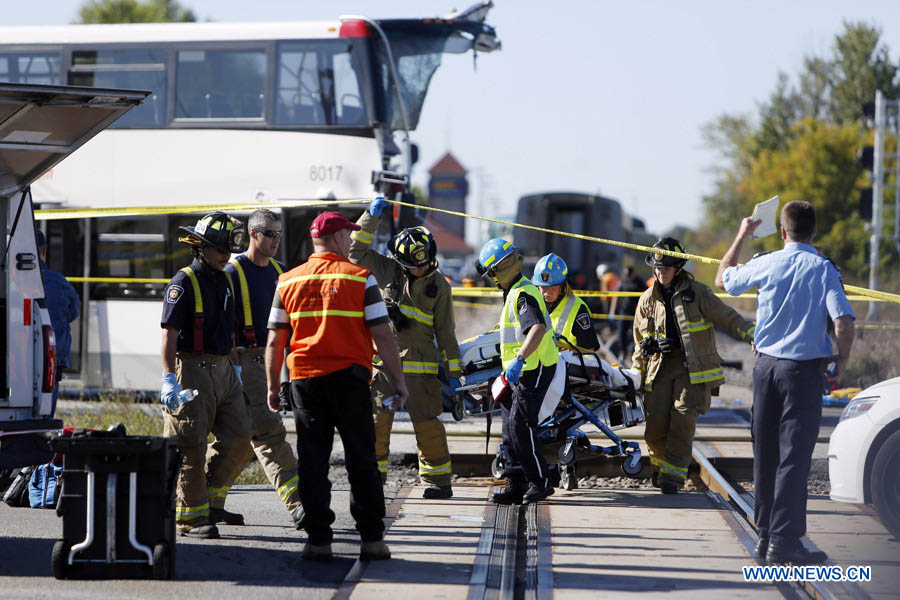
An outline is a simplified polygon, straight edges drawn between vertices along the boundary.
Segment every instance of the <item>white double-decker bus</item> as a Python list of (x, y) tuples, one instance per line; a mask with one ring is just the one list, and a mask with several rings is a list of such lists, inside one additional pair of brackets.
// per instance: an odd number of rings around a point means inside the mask
[[(483, 22), (491, 2), (485, 2), (447, 18), (382, 20), (351, 17), (322, 22), (87, 25), (40, 27), (0, 27), (0, 82), (69, 85), (149, 90), (147, 99), (31, 186), (36, 207), (47, 209), (189, 206), (289, 199), (359, 199), (358, 211), (374, 192), (405, 193), (415, 148), (409, 144), (409, 131), (415, 129), (430, 81), (445, 53), (484, 52), (500, 48), (494, 30)], [(77, 283), (83, 301), (82, 318), (73, 324), (72, 364), (63, 382), (63, 388), (157, 390), (159, 378), (159, 317), (163, 283)], [(197, 213), (117, 218), (71, 218), (41, 221), (47, 237), (49, 266), (69, 277), (145, 278), (166, 279), (190, 261), (189, 248), (177, 242), (178, 227), (196, 222)], [(309, 253), (307, 229), (315, 211), (283, 208), (284, 231), (282, 258), (295, 265)]]

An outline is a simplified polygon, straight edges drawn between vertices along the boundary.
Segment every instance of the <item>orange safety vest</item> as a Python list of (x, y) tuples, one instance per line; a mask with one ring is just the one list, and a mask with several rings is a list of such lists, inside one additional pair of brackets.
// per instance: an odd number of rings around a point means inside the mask
[(371, 371), (374, 348), (370, 331), (365, 322), (364, 306), (366, 283), (371, 271), (354, 264), (334, 253), (313, 253), (307, 262), (279, 276), (277, 291), (292, 328), (288, 361), (291, 380), (304, 379), (325, 375), (360, 363)]

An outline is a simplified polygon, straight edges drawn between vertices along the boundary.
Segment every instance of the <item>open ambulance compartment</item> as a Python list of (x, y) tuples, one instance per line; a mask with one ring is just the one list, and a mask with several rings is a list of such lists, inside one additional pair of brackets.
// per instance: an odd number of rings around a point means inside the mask
[(56, 382), (56, 358), (55, 337), (44, 302), (45, 292), (36, 243), (34, 214), (29, 186), (67, 156), (145, 98), (148, 92), (63, 86), (0, 84), (0, 222), (4, 232), (0, 273), (0, 349), (6, 357), (4, 369), (0, 369), (0, 469), (42, 464), (53, 458), (45, 439), (53, 432), (62, 428), (62, 422), (50, 416), (52, 391)]

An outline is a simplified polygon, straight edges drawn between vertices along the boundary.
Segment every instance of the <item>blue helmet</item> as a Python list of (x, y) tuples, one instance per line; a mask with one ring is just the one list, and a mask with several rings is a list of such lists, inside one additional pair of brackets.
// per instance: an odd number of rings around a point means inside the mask
[(494, 238), (485, 243), (480, 252), (476, 267), (479, 273), (483, 275), (498, 264), (504, 259), (515, 252), (517, 249), (512, 243), (500, 238)]
[(538, 286), (553, 286), (562, 284), (566, 282), (567, 272), (567, 266), (564, 260), (554, 253), (551, 253), (541, 258), (536, 264), (531, 282)]

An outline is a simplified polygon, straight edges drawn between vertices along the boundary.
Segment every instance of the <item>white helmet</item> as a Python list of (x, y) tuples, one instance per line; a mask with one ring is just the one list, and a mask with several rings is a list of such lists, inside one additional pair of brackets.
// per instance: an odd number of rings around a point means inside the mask
[(600, 263), (596, 268), (596, 274), (598, 278), (598, 279), (602, 279), (602, 277), (609, 269), (609, 267), (604, 263)]

